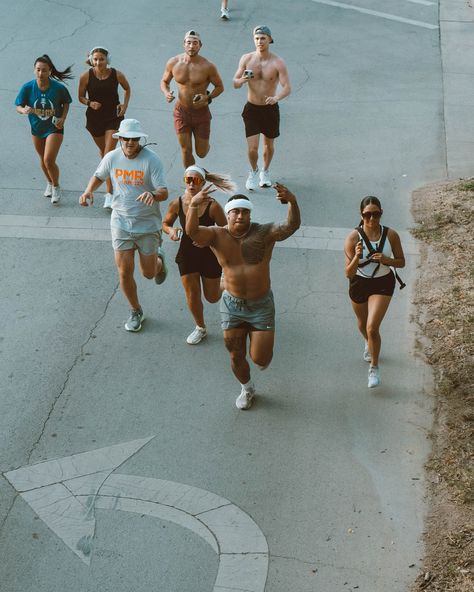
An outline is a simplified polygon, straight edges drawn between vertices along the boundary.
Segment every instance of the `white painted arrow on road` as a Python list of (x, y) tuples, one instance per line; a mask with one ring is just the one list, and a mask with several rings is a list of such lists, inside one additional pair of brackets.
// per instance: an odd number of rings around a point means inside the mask
[(146, 438), (24, 467), (3, 474), (36, 513), (48, 526), (85, 564), (90, 565), (92, 543), (95, 530), (95, 508), (124, 511), (138, 513), (172, 522), (190, 530), (205, 540), (219, 556), (219, 565), (213, 592), (222, 592), (231, 589), (235, 592), (264, 592), (268, 569), (268, 545), (263, 533), (249, 515), (226, 499), (211, 492), (183, 484), (159, 479), (112, 473), (153, 438)]

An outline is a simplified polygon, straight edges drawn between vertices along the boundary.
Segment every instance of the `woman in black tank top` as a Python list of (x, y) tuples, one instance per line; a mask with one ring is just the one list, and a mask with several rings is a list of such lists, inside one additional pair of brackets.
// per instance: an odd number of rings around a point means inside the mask
[[(199, 343), (207, 334), (203, 312), (202, 292), (208, 302), (214, 303), (219, 300), (222, 292), (220, 284), (222, 270), (212, 250), (208, 247), (202, 248), (195, 246), (185, 231), (186, 214), (191, 200), (203, 187), (206, 179), (225, 191), (234, 191), (235, 187), (227, 177), (223, 176), (210, 174), (199, 166), (193, 165), (186, 169), (184, 180), (186, 185), (185, 194), (171, 202), (164, 218), (162, 228), (170, 237), (174, 241), (181, 241), (176, 258), (189, 309), (197, 326), (187, 338), (187, 343), (193, 345)], [(224, 211), (217, 201), (213, 201), (203, 209), (199, 211), (199, 224), (207, 226), (219, 225), (224, 227), (227, 222)], [(181, 227), (173, 227), (177, 218), (181, 222)]]
[[(87, 106), (86, 115), (86, 128), (92, 136), (99, 149), (101, 157), (116, 147), (117, 141), (112, 136), (118, 129), (120, 123), (123, 119), (127, 109), (131, 93), (129, 84), (123, 73), (109, 66), (108, 50), (100, 47), (95, 47), (90, 52), (86, 63), (92, 66), (89, 70), (81, 75), (79, 86), (79, 101)], [(110, 209), (112, 200), (112, 185), (109, 179), (106, 179), (107, 190), (104, 207)], [(120, 102), (118, 90), (119, 84), (124, 91), (124, 98), (123, 103)]]

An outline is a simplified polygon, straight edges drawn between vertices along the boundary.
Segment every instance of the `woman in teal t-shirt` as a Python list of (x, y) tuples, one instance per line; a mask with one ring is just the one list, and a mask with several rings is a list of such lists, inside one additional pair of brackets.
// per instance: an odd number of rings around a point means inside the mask
[(47, 186), (43, 196), (51, 198), (51, 204), (58, 204), (60, 200), (59, 171), (56, 160), (63, 139), (64, 129), (64, 123), (72, 100), (68, 90), (60, 81), (73, 78), (71, 74), (71, 67), (66, 68), (63, 72), (57, 70), (48, 55), (44, 54), (35, 60), (34, 65), (35, 79), (24, 84), (20, 90), (15, 102), (17, 112), (28, 116), (31, 127), (32, 138), (34, 146), (40, 158), (41, 167), (47, 179)]

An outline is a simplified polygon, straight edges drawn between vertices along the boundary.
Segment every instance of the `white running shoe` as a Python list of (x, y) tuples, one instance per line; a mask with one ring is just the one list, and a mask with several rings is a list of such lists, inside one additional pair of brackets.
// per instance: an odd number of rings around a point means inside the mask
[(271, 187), (272, 183), (270, 177), (269, 171), (268, 169), (266, 170), (262, 170), (260, 173), (260, 181), (259, 183), (260, 187)]
[(363, 356), (364, 361), (371, 363), (371, 355), (368, 348), (368, 344), (366, 341), (365, 344)]
[(376, 387), (381, 384), (379, 383), (381, 382), (380, 377), (380, 371), (378, 367), (372, 367), (372, 365), (369, 369), (368, 376), (368, 388), (372, 388)]
[(255, 395), (255, 391), (253, 389), (248, 391), (243, 388), (242, 389), (240, 394), (237, 398), (235, 403), (237, 408), (241, 410), (248, 410), (251, 406)]
[(43, 195), (47, 198), (51, 198), (52, 194), (52, 187), (53, 187), (51, 182), (48, 182), (45, 190)]
[(52, 189), (51, 204), (56, 205), (60, 202), (62, 195), (61, 190), (59, 185), (57, 186), (53, 186)]
[(143, 309), (132, 309), (130, 316), (126, 322), (124, 326), (127, 331), (134, 332), (139, 332), (142, 327), (142, 322), (144, 319)]
[(222, 7), (221, 10), (221, 19), (225, 20), (229, 20), (230, 18), (229, 14), (229, 10), (226, 8)]
[(196, 327), (192, 333), (187, 337), (186, 342), (191, 345), (195, 345), (199, 343), (206, 337), (207, 333), (207, 332), (206, 328), (198, 326), (196, 326)]
[(259, 173), (258, 166), (257, 169), (254, 171), (251, 170), (248, 175), (245, 186), (247, 190), (254, 190), (258, 188)]
[(112, 206), (113, 195), (111, 193), (107, 192), (105, 195), (104, 199), (104, 203), (103, 208), (106, 209), (111, 210)]

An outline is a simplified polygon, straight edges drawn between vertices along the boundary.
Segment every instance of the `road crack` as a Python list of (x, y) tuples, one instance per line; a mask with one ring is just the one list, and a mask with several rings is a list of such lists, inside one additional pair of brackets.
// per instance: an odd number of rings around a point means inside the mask
[(90, 330), (87, 339), (81, 344), (79, 352), (74, 359), (66, 374), (63, 384), (54, 398), (49, 411), (44, 421), (39, 434), (29, 451), (27, 457), (27, 464), (31, 464), (31, 459), (45, 432), (49, 421), (53, 414), (60, 399), (65, 392), (72, 374), (78, 363), (84, 359), (84, 351), (88, 344), (93, 339), (97, 328), (107, 313), (110, 304), (117, 293), (119, 288), (119, 283), (117, 283), (110, 297), (106, 303), (103, 311)]

